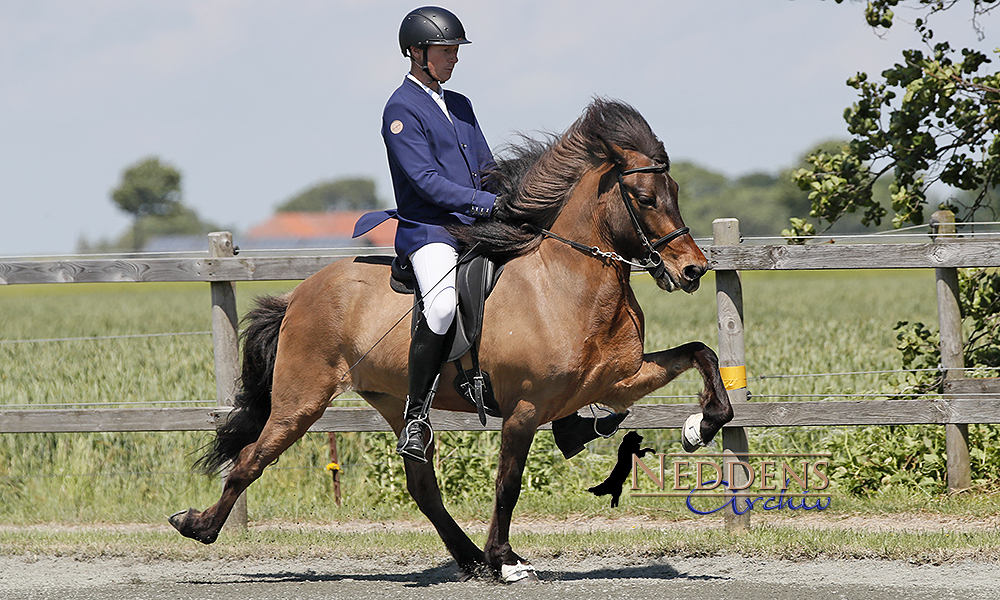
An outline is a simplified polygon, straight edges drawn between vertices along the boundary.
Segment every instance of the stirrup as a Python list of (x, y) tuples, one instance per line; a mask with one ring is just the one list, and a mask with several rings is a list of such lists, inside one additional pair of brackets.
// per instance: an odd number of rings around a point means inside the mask
[[(632, 412), (627, 408), (623, 413), (618, 413), (608, 408), (591, 404), (590, 408), (594, 421), (594, 433), (605, 439), (612, 437), (619, 431), (621, 422)], [(611, 423), (613, 429), (608, 433), (601, 432), (598, 426), (601, 420), (606, 420)], [(605, 417), (598, 417), (595, 408), (608, 413)]]
[[(428, 419), (424, 416), (407, 422), (401, 432), (396, 449), (397, 454), (422, 464), (427, 464), (426, 452), (434, 440), (434, 432)], [(423, 439), (423, 427), (429, 433), (426, 443)]]
[[(598, 418), (595, 412), (591, 423), (587, 418), (575, 413), (553, 422), (552, 429), (555, 442), (565, 458), (569, 459), (585, 449), (585, 444), (599, 437), (610, 437), (617, 432), (622, 421), (629, 415), (629, 411), (618, 413), (602, 408), (611, 414)], [(600, 425), (610, 425), (611, 432), (602, 432), (598, 424), (599, 420), (605, 422)]]

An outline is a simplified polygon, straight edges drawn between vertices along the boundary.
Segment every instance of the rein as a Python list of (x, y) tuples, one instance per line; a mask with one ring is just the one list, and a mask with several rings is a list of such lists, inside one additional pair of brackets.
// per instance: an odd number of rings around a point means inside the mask
[(590, 246), (564, 238), (546, 229), (536, 228), (542, 235), (568, 245), (573, 248), (595, 258), (607, 259), (647, 271), (655, 279), (659, 279), (665, 273), (665, 266), (657, 248), (665, 246), (677, 238), (689, 233), (689, 227), (681, 227), (670, 233), (654, 241), (650, 242), (642, 228), (632, 203), (632, 196), (624, 185), (623, 176), (638, 173), (665, 173), (669, 167), (665, 164), (655, 164), (650, 166), (619, 171), (618, 180), (621, 197), (629, 215), (636, 234), (647, 251), (647, 256), (643, 259), (636, 261), (626, 259), (614, 252), (606, 252), (595, 246)]

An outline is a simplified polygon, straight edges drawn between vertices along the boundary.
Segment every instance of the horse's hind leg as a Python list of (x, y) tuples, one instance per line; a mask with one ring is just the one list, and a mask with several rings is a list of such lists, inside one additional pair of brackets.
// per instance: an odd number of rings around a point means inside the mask
[[(464, 572), (472, 577), (478, 575), (487, 569), (484, 552), (474, 544), (445, 508), (433, 466), (433, 459), (424, 464), (404, 459), (408, 491), (420, 510), (432, 523), (450, 553)], [(363, 392), (358, 392), (384, 416), (397, 436), (403, 428), (403, 401), (383, 395)], [(428, 450), (428, 459), (432, 457), (435, 449), (433, 441)]]
[(505, 419), (502, 429), (494, 514), (484, 551), (492, 569), (506, 582), (538, 581), (532, 566), (513, 551), (509, 542), (510, 527), (513, 511), (520, 494), (523, 474), (528, 454), (539, 420), (534, 406), (521, 400), (509, 418)]
[(222, 495), (216, 504), (202, 512), (192, 509), (180, 512), (170, 517), (171, 524), (182, 534), (207, 544), (214, 543), (239, 496), (248, 486), (259, 478), (265, 467), (277, 460), (279, 455), (305, 434), (309, 427), (322, 416), (331, 397), (340, 393), (330, 372), (317, 376), (316, 371), (309, 373), (289, 373), (276, 369), (270, 416), (257, 440), (243, 448), (234, 462), (226, 479)]

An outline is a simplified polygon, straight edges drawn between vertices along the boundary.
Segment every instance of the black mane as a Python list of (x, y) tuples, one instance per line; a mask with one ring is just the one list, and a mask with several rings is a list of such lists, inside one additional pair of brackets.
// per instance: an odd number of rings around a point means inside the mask
[(628, 104), (598, 98), (591, 102), (581, 117), (561, 136), (550, 136), (542, 141), (525, 137), (518, 143), (505, 147), (495, 169), (486, 178), (487, 188), (499, 196), (493, 219), (468, 225), (449, 226), (449, 230), (466, 248), (476, 244), (477, 251), (499, 260), (506, 260), (526, 254), (537, 247), (542, 238), (539, 228), (550, 228), (579, 180), (586, 170), (610, 161), (621, 163), (622, 158), (614, 154), (613, 148), (635, 151), (657, 162), (670, 163), (663, 145), (640, 114)]

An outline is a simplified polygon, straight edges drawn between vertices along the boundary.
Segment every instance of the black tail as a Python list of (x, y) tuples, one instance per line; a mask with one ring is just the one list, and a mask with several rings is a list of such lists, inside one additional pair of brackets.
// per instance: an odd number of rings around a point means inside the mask
[(243, 349), (242, 370), (233, 409), (224, 425), (217, 430), (216, 438), (205, 455), (197, 461), (195, 466), (207, 473), (216, 473), (228, 462), (235, 460), (243, 448), (257, 440), (270, 414), (271, 389), (280, 327), (288, 305), (287, 296), (265, 296), (257, 299), (257, 307), (244, 317), (242, 337)]

